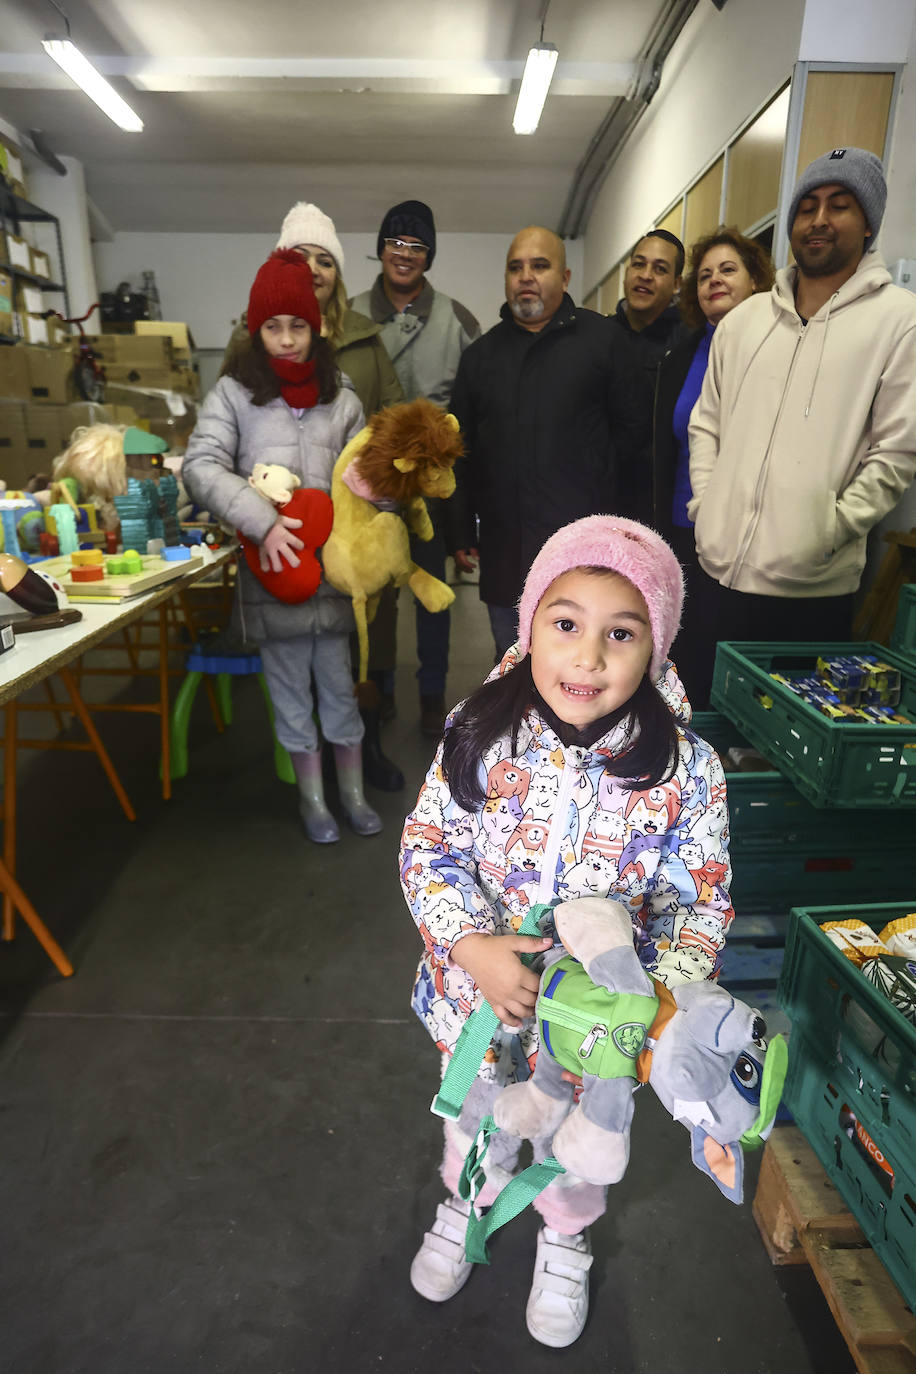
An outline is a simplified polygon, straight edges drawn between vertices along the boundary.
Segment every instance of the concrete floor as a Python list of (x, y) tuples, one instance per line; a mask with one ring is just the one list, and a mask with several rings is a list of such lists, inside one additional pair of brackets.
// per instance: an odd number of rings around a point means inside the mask
[[(199, 1370), (212, 1374), (477, 1372), (570, 1369), (689, 1374), (845, 1374), (854, 1366), (809, 1273), (771, 1269), (748, 1206), (732, 1207), (690, 1166), (684, 1129), (666, 1119), (650, 1094), (640, 1095), (629, 1171), (594, 1232), (593, 1305), (584, 1337), (568, 1352), (546, 1350), (528, 1338), (523, 1320), (537, 1228), (532, 1213), (520, 1218), (494, 1241), (492, 1262), (443, 1308), (424, 1302), (408, 1286), (408, 1264), (443, 1192), (436, 1176), (440, 1132), (427, 1109), (436, 1081), (436, 1053), (407, 1005), (419, 943), (396, 882), (399, 827), (432, 753), (417, 729), (409, 615), (402, 615), (397, 719), (384, 729), (387, 747), (409, 775), (404, 794), (372, 797), (386, 820), (381, 836), (313, 847), (300, 834), (293, 790), (274, 779), (262, 704), (254, 682), (237, 684), (235, 724), (217, 738), (200, 693), (192, 736), (191, 772), (167, 805), (159, 799), (153, 718), (100, 716), (100, 727), (141, 817), (134, 827), (125, 822), (94, 760), (74, 754), (26, 755), (20, 770), (19, 877), (78, 968), (73, 980), (60, 980), (26, 928), (0, 950), (0, 1370), (24, 1374), (139, 1374)], [(458, 590), (449, 696), (459, 698), (487, 671), (491, 640), (475, 587)], [(752, 1196), (759, 1161), (751, 1158), (747, 1193)]]

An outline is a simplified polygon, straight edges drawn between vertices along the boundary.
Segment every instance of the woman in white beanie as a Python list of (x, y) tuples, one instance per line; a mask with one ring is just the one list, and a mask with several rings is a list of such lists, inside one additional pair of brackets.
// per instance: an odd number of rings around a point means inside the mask
[[(350, 308), (343, 278), (344, 254), (332, 220), (314, 204), (298, 201), (285, 216), (276, 249), (294, 249), (305, 258), (311, 270), (315, 295), (321, 314), (321, 335), (331, 344), (338, 368), (350, 381), (368, 419), (380, 409), (404, 400), (402, 388), (380, 336), (380, 327), (369, 318)], [(392, 680), (396, 659), (396, 595), (392, 589), (382, 596), (370, 630), (370, 675), (382, 688), (382, 704), (386, 700), (385, 684)], [(383, 791), (399, 791), (404, 785), (404, 776), (398, 766), (383, 753), (379, 735), (380, 711), (363, 707), (361, 711), (365, 728), (363, 759), (366, 782)], [(243, 314), (231, 337), (223, 361), (223, 375), (241, 349), (250, 347), (246, 318)]]
[[(367, 317), (350, 309), (343, 278), (344, 254), (332, 220), (313, 204), (299, 201), (287, 212), (275, 248), (296, 250), (304, 256), (312, 271), (315, 294), (322, 316), (322, 334), (334, 348), (338, 367), (350, 380), (368, 418), (382, 408), (403, 400), (403, 393), (392, 364), (380, 338), (379, 326)], [(248, 333), (244, 314), (231, 335), (222, 370), (238, 346), (247, 346)]]

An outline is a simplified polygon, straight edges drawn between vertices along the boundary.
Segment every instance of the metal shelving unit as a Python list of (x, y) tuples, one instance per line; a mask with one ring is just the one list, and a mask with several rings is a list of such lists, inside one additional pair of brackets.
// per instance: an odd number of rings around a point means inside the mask
[[(58, 218), (7, 189), (5, 192), (0, 191), (0, 232), (4, 249), (6, 234), (10, 230), (19, 238), (22, 223), (45, 223), (53, 225), (57, 251), (57, 258), (62, 278), (61, 282), (49, 281), (10, 263), (0, 263), (0, 267), (15, 279), (37, 287), (43, 292), (63, 293), (64, 302), (63, 315), (70, 314), (63, 249)], [(11, 344), (19, 342), (19, 336), (0, 334), (0, 344)]]

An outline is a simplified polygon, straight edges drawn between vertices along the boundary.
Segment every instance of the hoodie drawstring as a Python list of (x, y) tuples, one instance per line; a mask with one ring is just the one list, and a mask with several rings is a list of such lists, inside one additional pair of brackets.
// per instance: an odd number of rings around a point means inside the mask
[(838, 293), (834, 293), (830, 298), (827, 304), (827, 309), (821, 333), (821, 339), (818, 357), (803, 418), (807, 419), (813, 402), (814, 393), (819, 377), (825, 348), (827, 327), (829, 323), (831, 310)]

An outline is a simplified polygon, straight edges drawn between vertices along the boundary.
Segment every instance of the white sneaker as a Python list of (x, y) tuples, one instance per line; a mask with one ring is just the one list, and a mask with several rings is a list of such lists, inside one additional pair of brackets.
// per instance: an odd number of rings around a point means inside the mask
[(474, 1266), (465, 1258), (465, 1237), (470, 1208), (469, 1203), (452, 1196), (437, 1207), (436, 1220), (431, 1230), (425, 1233), (423, 1242), (411, 1265), (410, 1279), (413, 1289), (432, 1302), (442, 1302), (451, 1298), (464, 1286)]
[(537, 1242), (537, 1252), (532, 1287), (526, 1310), (526, 1320), (529, 1333), (540, 1343), (557, 1348), (569, 1346), (580, 1336), (585, 1326), (588, 1309), (588, 1271), (593, 1261), (587, 1234), (565, 1235), (545, 1226), (540, 1229)]

